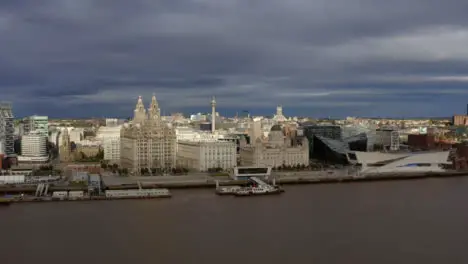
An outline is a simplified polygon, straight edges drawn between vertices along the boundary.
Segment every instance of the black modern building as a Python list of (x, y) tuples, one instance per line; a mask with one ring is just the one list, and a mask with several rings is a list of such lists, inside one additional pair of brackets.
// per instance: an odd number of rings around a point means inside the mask
[(303, 134), (309, 141), (309, 154), (311, 158), (328, 162), (339, 164), (349, 164), (347, 154), (354, 151), (367, 151), (367, 135), (364, 133), (354, 136), (346, 138), (342, 138), (342, 131), (340, 126), (330, 125), (325, 126), (315, 125), (302, 126)]

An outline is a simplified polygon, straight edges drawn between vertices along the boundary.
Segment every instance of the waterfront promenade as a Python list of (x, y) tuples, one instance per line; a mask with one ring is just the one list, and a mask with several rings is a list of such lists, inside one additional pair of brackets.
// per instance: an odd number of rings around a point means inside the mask
[[(281, 185), (298, 184), (350, 183), (355, 182), (372, 181), (395, 180), (422, 179), (436, 177), (459, 177), (468, 176), (468, 171), (452, 171), (433, 173), (428, 172), (420, 173), (408, 173), (402, 174), (392, 173), (359, 175), (347, 169), (337, 169), (325, 171), (307, 171), (285, 172), (275, 172), (267, 182), (272, 182), (274, 178), (276, 183)], [(133, 177), (103, 176), (103, 186), (109, 190), (121, 190), (138, 189), (140, 186), (145, 189), (152, 188), (183, 189), (181, 188), (215, 188), (217, 181), (221, 186), (238, 185), (246, 183), (246, 181), (238, 180), (234, 180), (227, 176), (213, 176), (201, 174), (195, 174), (175, 176), (151, 176)], [(0, 194), (9, 194), (13, 195), (22, 193), (31, 194), (36, 191), (36, 186), (28, 185), (30, 186), (0, 186)], [(67, 185), (66, 183), (60, 183), (49, 187), (49, 192), (60, 191), (88, 191), (86, 186)]]

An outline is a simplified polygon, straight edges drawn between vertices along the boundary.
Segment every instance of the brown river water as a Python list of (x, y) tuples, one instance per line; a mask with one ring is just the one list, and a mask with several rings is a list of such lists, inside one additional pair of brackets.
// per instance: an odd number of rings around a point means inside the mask
[(403, 181), (287, 186), (284, 194), (276, 196), (250, 197), (220, 197), (215, 195), (213, 190), (173, 190), (173, 198), (158, 200), (140, 200), (29, 204), (18, 204), (0, 208), (0, 263), (11, 264), (34, 263), (114, 263), (163, 263), (176, 264), (265, 263), (269, 264), (286, 263), (325, 264), (340, 263), (348, 264), (417, 263), (468, 263), (468, 178), (452, 178)]

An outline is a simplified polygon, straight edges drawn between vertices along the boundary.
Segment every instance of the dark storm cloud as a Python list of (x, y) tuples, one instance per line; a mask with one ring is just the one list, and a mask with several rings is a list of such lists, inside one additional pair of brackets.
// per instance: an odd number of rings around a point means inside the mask
[(419, 0), (407, 1), (355, 0), (267, 0), (245, 1), (211, 0), (148, 1), (140, 0), (66, 0), (20, 1), (2, 0), (0, 6), (0, 90), (5, 99), (12, 100), (19, 115), (31, 114), (31, 104), (51, 115), (67, 109), (82, 116), (110, 113), (90, 105), (105, 105), (106, 110), (115, 106), (115, 113), (125, 116), (130, 114), (137, 95), (148, 96), (155, 91), (163, 107), (169, 111), (186, 110), (198, 110), (209, 107), (209, 99), (213, 94), (218, 97), (220, 109), (274, 109), (275, 104), (283, 104), (290, 114), (343, 115), (351, 113), (367, 115), (371, 109), (385, 115), (394, 115), (413, 111), (415, 115), (434, 114), (434, 106), (424, 103), (430, 101), (440, 104), (441, 115), (448, 114), (464, 109), (462, 98), (468, 94), (467, 84), (468, 44), (468, 2), (460, 0)]

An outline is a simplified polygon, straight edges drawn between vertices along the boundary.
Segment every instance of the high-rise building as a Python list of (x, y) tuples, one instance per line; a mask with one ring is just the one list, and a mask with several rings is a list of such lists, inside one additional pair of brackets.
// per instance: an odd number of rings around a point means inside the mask
[(47, 148), (46, 150), (47, 138), (42, 133), (33, 131), (28, 134), (29, 135), (24, 135), (21, 139), (21, 156), (34, 158), (35, 157), (47, 157)]
[(174, 129), (162, 122), (160, 114), (160, 108), (154, 94), (147, 114), (141, 96), (138, 99), (134, 113), (134, 117), (131, 123), (125, 124), (121, 131), (120, 164), (122, 168), (127, 168), (135, 175), (139, 175), (144, 171), (156, 169), (166, 171), (175, 167), (176, 139), (176, 135)]
[(96, 135), (96, 138), (102, 141), (102, 145), (104, 153), (104, 160), (110, 161), (112, 163), (120, 163), (120, 131), (122, 126), (111, 123), (106, 123), (107, 125), (99, 128)]
[(5, 102), (1, 102), (0, 105), (0, 140), (3, 144), (4, 152), (6, 156), (15, 156), (14, 145), (14, 134), (15, 132), (14, 123), (11, 103)]
[(60, 160), (63, 162), (69, 162), (72, 160), (71, 151), (71, 145), (69, 133), (67, 128), (64, 128), (61, 133), (61, 141), (59, 151)]
[(46, 137), (48, 137), (48, 117), (46, 116), (39, 116), (35, 115), (33, 116), (27, 117), (23, 119), (23, 133), (26, 135), (30, 133), (31, 132), (35, 131), (42, 135)]

